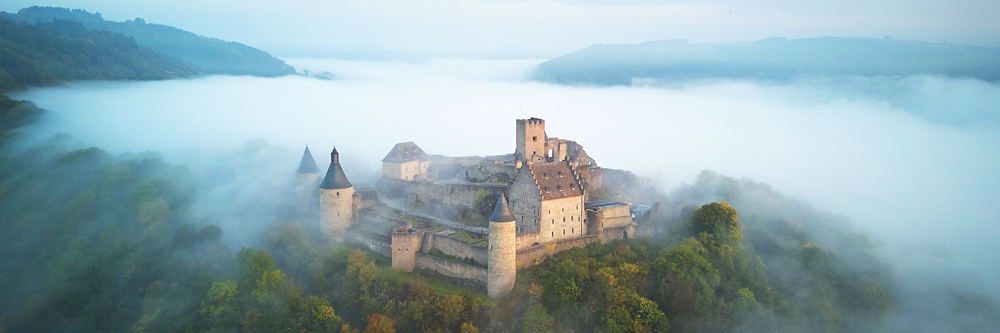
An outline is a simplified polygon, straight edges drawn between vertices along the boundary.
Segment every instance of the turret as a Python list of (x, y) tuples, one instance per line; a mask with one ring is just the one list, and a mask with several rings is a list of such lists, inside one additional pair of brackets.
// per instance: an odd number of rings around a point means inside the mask
[(489, 218), (487, 285), (488, 296), (495, 298), (501, 298), (512, 290), (516, 275), (516, 231), (515, 218), (510, 209), (505, 195), (501, 194), (497, 202), (495, 210)]
[(346, 230), (351, 226), (353, 219), (353, 207), (354, 187), (348, 180), (339, 162), (339, 154), (335, 147), (331, 153), (331, 162), (324, 179), (320, 185), (320, 220), (322, 233), (329, 239), (335, 242), (341, 242), (345, 241)]
[(314, 209), (318, 203), (318, 191), (317, 186), (319, 182), (320, 171), (307, 145), (306, 147), (297, 170), (296, 171), (296, 195), (303, 208), (309, 208)]

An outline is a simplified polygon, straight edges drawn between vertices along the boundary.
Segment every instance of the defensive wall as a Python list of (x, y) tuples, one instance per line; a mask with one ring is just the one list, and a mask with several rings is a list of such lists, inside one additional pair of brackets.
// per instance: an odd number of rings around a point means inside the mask
[(465, 259), (470, 259), (483, 265), (487, 265), (488, 259), (487, 247), (483, 246), (477, 246), (463, 240), (458, 239), (449, 235), (428, 232), (424, 234), (422, 247), (421, 248), (422, 252), (426, 253), (435, 248), (440, 250), (445, 254)]
[(667, 222), (662, 222), (656, 224), (639, 226), (635, 228), (634, 233), (634, 237), (630, 235), (630, 238), (636, 238), (647, 237), (652, 238), (656, 236), (662, 235), (667, 233), (670, 227), (672, 227), (673, 223)]
[(598, 235), (586, 235), (580, 237), (553, 241), (548, 243), (531, 246), (527, 248), (518, 250), (516, 256), (516, 265), (517, 269), (522, 269), (534, 266), (540, 263), (546, 258), (564, 250), (583, 247), (593, 242), (601, 240)]
[(498, 195), (504, 192), (508, 186), (504, 184), (482, 183), (447, 183), (428, 181), (408, 181), (383, 177), (379, 184), (379, 191), (393, 197), (399, 197), (416, 196), (412, 199), (426, 202), (439, 201), (445, 204), (462, 205), (472, 207), (480, 190), (483, 190), (485, 195)]
[(487, 268), (449, 260), (421, 253), (415, 253), (415, 267), (414, 272), (427, 276), (434, 276), (437, 274), (444, 276), (447, 281), (474, 291), (482, 292), (486, 292), (487, 278)]

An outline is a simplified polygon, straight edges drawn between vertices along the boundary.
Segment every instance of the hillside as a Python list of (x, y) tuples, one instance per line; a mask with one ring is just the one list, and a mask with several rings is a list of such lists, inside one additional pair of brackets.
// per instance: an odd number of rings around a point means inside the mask
[(955, 45), (890, 39), (822, 37), (816, 38), (787, 40), (783, 38), (774, 38), (751, 43), (713, 44), (691, 44), (684, 40), (655, 41), (638, 44), (596, 45), (541, 63), (534, 74), (535, 80), (564, 84), (615, 85), (631, 85), (636, 78), (669, 81), (693, 79), (750, 79), (783, 80), (804, 76), (902, 76), (916, 74), (926, 74), (976, 78), (988, 81), (1000, 80), (1000, 48)]
[(0, 92), (32, 85), (43, 85), (72, 80), (150, 80), (186, 77), (199, 73), (192, 66), (140, 46), (130, 37), (106, 31), (89, 30), (79, 23), (60, 21), (31, 25), (0, 19)]
[(99, 13), (92, 13), (82, 10), (72, 10), (64, 8), (36, 6), (19, 10), (16, 14), (0, 12), (0, 18), (36, 24), (61, 20), (78, 22), (89, 29), (100, 29), (133, 37), (138, 45), (148, 48), (171, 57), (177, 58), (189, 63), (202, 73), (211, 74), (246, 75), (263, 76), (267, 77), (294, 74), (294, 68), (265, 52), (241, 43), (224, 41), (219, 39), (202, 36), (183, 30), (169, 26), (157, 24), (149, 24), (140, 18), (123, 22), (105, 21)]

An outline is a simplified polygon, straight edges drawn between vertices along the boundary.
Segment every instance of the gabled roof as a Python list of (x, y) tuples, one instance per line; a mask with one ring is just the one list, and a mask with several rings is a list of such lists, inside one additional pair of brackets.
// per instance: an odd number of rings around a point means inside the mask
[(325, 189), (344, 189), (354, 187), (347, 178), (339, 162), (339, 154), (335, 147), (331, 154), (331, 164), (322, 183), (320, 184), (320, 188)]
[(583, 191), (580, 185), (566, 162), (551, 162), (549, 163), (538, 163), (529, 165), (530, 170), (535, 181), (542, 196), (542, 201), (582, 195)]
[(496, 204), (494, 211), (490, 217), (489, 216), (489, 221), (494, 222), (508, 222), (515, 221), (515, 218), (509, 208), (508, 202), (506, 198), (502, 192)]
[(306, 147), (296, 173), (300, 174), (304, 174), (319, 173), (320, 171), (307, 145)]
[(397, 143), (381, 162), (402, 163), (417, 160), (422, 160), (426, 159), (426, 153), (413, 142)]

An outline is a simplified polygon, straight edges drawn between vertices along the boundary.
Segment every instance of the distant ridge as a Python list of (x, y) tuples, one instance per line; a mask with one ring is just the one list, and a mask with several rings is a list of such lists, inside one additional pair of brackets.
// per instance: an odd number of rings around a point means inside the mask
[(631, 85), (634, 79), (650, 79), (662, 81), (677, 81), (693, 79), (750, 79), (785, 80), (801, 76), (832, 76), (843, 75), (866, 76), (897, 76), (925, 74), (975, 78), (990, 81), (1000, 80), (1000, 48), (971, 46), (899, 40), (888, 38), (856, 38), (822, 37), (803, 39), (772, 38), (752, 43), (713, 44), (691, 44), (684, 40), (655, 41), (638, 44), (600, 44), (553, 59), (539, 65), (534, 74), (534, 80), (565, 84), (604, 85)]
[(0, 18), (34, 24), (61, 20), (78, 22), (87, 28), (105, 30), (133, 37), (138, 45), (181, 60), (192, 65), (199, 71), (206, 74), (248, 75), (269, 77), (295, 74), (294, 68), (264, 51), (236, 42), (229, 42), (199, 35), (173, 27), (159, 24), (148, 24), (140, 18), (123, 22), (105, 21), (99, 13), (91, 13), (78, 9), (73, 10), (56, 7), (35, 7), (20, 9), (16, 14), (0, 12)]
[(159, 80), (193, 76), (200, 73), (192, 66), (177, 59), (137, 45), (134, 39), (124, 35), (102, 30), (89, 30), (77, 22), (57, 21), (32, 25), (21, 22), (14, 22), (0, 18), (0, 93), (29, 86), (49, 85), (67, 81), (86, 80)]

